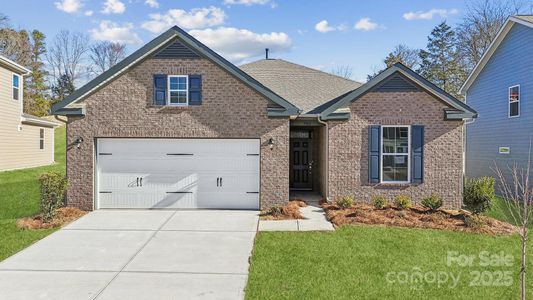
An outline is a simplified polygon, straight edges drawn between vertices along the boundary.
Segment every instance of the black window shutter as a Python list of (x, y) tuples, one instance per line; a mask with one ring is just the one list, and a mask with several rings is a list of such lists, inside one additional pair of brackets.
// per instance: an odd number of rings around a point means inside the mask
[(411, 134), (411, 162), (412, 160), (411, 181), (413, 183), (423, 183), (423, 164), (424, 160), (423, 156), (424, 140), (424, 126), (420, 125), (412, 125), (411, 128), (412, 133)]
[(202, 75), (189, 75), (189, 105), (201, 105), (202, 103)]
[(163, 74), (158, 74), (154, 75), (154, 104), (157, 105), (166, 105), (167, 95), (167, 75)]
[(380, 183), (380, 157), (381, 151), (380, 147), (381, 133), (381, 125), (369, 125), (369, 138), (368, 143), (369, 147), (368, 164), (368, 171), (369, 183)]

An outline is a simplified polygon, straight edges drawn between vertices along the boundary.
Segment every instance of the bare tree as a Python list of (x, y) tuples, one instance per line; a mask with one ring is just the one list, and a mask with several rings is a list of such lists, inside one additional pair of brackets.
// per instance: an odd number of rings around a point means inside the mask
[(56, 36), (52, 42), (46, 54), (46, 58), (52, 79), (55, 83), (62, 75), (67, 75), (73, 83), (84, 75), (85, 66), (82, 64), (84, 63), (86, 54), (89, 48), (89, 39), (87, 35), (82, 33), (73, 33), (67, 30), (61, 30)]
[(390, 67), (396, 63), (401, 63), (410, 68), (413, 69), (418, 67), (420, 63), (420, 58), (419, 54), (420, 50), (408, 47), (408, 45), (400, 44), (394, 47), (394, 48), (388, 55), (384, 60), (386, 67)]
[[(500, 192), (505, 199), (504, 199), (508, 212), (512, 219), (512, 222), (519, 227), (518, 231), (521, 242), (521, 266), (520, 270), (521, 286), (521, 299), (526, 300), (526, 265), (527, 253), (526, 248), (528, 240), (528, 226), (530, 225), (533, 212), (533, 187), (530, 183), (531, 159), (531, 140), (530, 143), (527, 166), (521, 167), (517, 164), (508, 167), (508, 174), (502, 170), (499, 166), (495, 164), (494, 170), (497, 176)], [(506, 175), (510, 175), (509, 179)]]
[(126, 50), (124, 44), (105, 41), (97, 43), (90, 47), (89, 53), (89, 57), (92, 62), (91, 73), (98, 75), (104, 72), (113, 66), (120, 61), (125, 58)]
[(331, 74), (342, 77), (347, 79), (351, 79), (353, 75), (353, 67), (349, 65), (341, 65), (334, 67), (331, 72)]
[(509, 16), (516, 14), (522, 11), (525, 6), (523, 0), (502, 1), (500, 0), (478, 0), (467, 3), (467, 9), (462, 21), (457, 27), (458, 41), (461, 56), (469, 71), (479, 62), (482, 56), (487, 49), (498, 32)]

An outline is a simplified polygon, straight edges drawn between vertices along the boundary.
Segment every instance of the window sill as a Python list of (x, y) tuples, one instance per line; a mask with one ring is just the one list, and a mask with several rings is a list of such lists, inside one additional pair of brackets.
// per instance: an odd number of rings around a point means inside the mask
[(377, 188), (390, 189), (404, 189), (408, 188), (412, 186), (417, 186), (421, 184), (422, 183), (418, 183), (408, 182), (406, 183), (377, 183), (373, 185), (373, 186)]
[(173, 110), (188, 110), (192, 108), (190, 105), (155, 105), (152, 104), (147, 106), (147, 108), (168, 109)]

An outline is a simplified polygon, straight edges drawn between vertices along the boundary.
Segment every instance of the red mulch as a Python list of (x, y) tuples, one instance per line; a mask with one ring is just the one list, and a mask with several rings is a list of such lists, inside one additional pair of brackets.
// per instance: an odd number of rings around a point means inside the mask
[(263, 220), (285, 220), (300, 219), (304, 219), (300, 212), (299, 208), (307, 206), (307, 204), (303, 200), (295, 199), (294, 200), (290, 200), (288, 204), (283, 206), (276, 206), (269, 209), (261, 212), (260, 217)]
[(432, 212), (425, 208), (420, 206), (415, 206), (409, 209), (401, 210), (395, 207), (389, 205), (383, 209), (376, 209), (372, 205), (361, 203), (356, 203), (351, 208), (345, 209), (341, 209), (337, 206), (333, 204), (323, 204), (322, 206), (326, 212), (326, 216), (331, 222), (337, 226), (352, 224), (366, 224), (418, 228), (425, 228), (480, 233), (496, 235), (509, 235), (517, 232), (517, 228), (507, 223), (485, 216), (480, 216), (482, 222), (482, 226), (467, 226), (464, 219), (472, 216), (470, 212), (462, 210), (440, 210)]
[(64, 207), (58, 209), (55, 217), (49, 222), (45, 222), (40, 215), (33, 217), (28, 217), (17, 220), (17, 226), (22, 229), (44, 229), (60, 227), (65, 225), (79, 218), (87, 213), (79, 209), (70, 207)]

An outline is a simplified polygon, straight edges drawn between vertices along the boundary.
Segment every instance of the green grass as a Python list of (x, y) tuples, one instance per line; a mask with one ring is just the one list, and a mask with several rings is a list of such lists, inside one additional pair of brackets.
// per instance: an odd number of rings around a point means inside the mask
[[(519, 244), (517, 236), (493, 236), (445, 231), (385, 227), (377, 226), (344, 226), (334, 232), (262, 232), (257, 235), (246, 292), (246, 299), (484, 299), (504, 299), (517, 298), (519, 294)], [(478, 255), (482, 251), (488, 251), (492, 254), (502, 251), (513, 256), (512, 267), (485, 267), (479, 265), (479, 260), (475, 261), (473, 266), (467, 267), (454, 264), (447, 266), (447, 256), (449, 251), (455, 251), (467, 255)], [(405, 272), (410, 275), (418, 271), (418, 267), (424, 275), (428, 272), (446, 272), (441, 274), (460, 276), (457, 286), (450, 288), (446, 285), (440, 286), (436, 283), (427, 282), (408, 284), (387, 282), (387, 274), (399, 274)], [(499, 271), (512, 273), (512, 284), (508, 286), (494, 286), (492, 281), (485, 279), (489, 286), (469, 286), (474, 279), (473, 271), (490, 271), (496, 280)]]
[(55, 164), (48, 166), (12, 171), (0, 172), (0, 261), (8, 257), (56, 230), (53, 229), (43, 230), (21, 230), (16, 227), (16, 220), (22, 217), (36, 215), (39, 211), (39, 189), (38, 176), (44, 172), (55, 171), (65, 173), (65, 126), (55, 129)]

